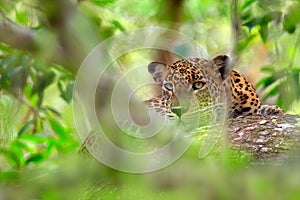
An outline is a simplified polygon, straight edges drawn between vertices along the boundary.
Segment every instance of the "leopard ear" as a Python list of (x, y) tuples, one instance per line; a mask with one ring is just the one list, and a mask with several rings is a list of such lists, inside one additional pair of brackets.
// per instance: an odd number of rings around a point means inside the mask
[(170, 69), (171, 68), (167, 65), (162, 63), (157, 62), (153, 62), (148, 65), (148, 71), (152, 76), (154, 80), (157, 84), (162, 85), (163, 81), (167, 75)]
[(216, 56), (213, 60), (213, 61), (216, 65), (217, 66), (219, 71), (221, 75), (221, 77), (224, 81), (230, 74), (231, 70), (230, 64), (230, 60), (229, 56), (225, 55), (218, 55), (220, 56)]

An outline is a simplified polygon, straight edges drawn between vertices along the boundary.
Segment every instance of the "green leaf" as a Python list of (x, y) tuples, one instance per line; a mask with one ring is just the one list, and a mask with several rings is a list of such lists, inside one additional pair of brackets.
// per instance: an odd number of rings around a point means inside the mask
[(250, 35), (249, 37), (243, 40), (239, 41), (238, 46), (237, 44), (237, 48), (238, 52), (240, 52), (246, 48), (252, 41), (256, 36), (254, 35)]
[(250, 10), (246, 10), (248, 11), (243, 12), (241, 16), (242, 21), (250, 20), (248, 19), (251, 17), (252, 13), (251, 14)]
[(69, 79), (75, 79), (74, 74), (73, 74), (69, 71), (65, 69), (61, 66), (57, 65), (52, 65), (51, 67), (54, 69), (60, 74), (65, 77)]
[(24, 162), (23, 154), (19, 145), (18, 142), (13, 142), (12, 144), (9, 153), (10, 151), (9, 159), (12, 163), (14, 168), (19, 168), (23, 166), (24, 166), (25, 160)]
[(59, 81), (58, 82), (58, 87), (60, 91), (61, 94), (59, 95), (68, 103), (70, 102), (72, 98), (74, 85), (74, 81), (69, 81), (65, 89), (64, 87), (63, 84), (64, 86), (63, 80)]
[(44, 109), (47, 110), (48, 110), (54, 114), (59, 117), (61, 117), (61, 113), (60, 113), (56, 110), (53, 108), (49, 106), (45, 106)]
[(31, 121), (26, 122), (24, 126), (22, 127), (18, 133), (18, 137), (22, 136), (25, 132), (26, 134), (26, 132), (29, 128), (31, 124), (32, 125), (34, 121), (33, 120), (29, 120)]
[(48, 157), (50, 154), (52, 150), (52, 146), (53, 148), (55, 141), (54, 143), (52, 139), (49, 139), (48, 145), (46, 149), (45, 150), (45, 154), (44, 152), (45, 157)]
[(300, 68), (292, 68), (291, 72), (296, 73), (300, 73)]
[(35, 73), (31, 74), (33, 81), (34, 79), (30, 97), (31, 95), (32, 97), (35, 93), (36, 94), (38, 95), (37, 104), (39, 108), (42, 105), (44, 92), (45, 89), (54, 82), (55, 78), (55, 74), (54, 72), (49, 70), (50, 69), (45, 69), (38, 67), (34, 67), (38, 70)]
[(296, 29), (296, 25), (300, 22), (300, 11), (299, 13), (300, 7), (300, 3), (296, 3), (298, 4), (293, 4), (290, 9), (286, 16), (284, 18), (283, 24), (283, 28), (290, 34), (294, 33)]
[(106, 6), (115, 2), (115, 0), (92, 0), (90, 1), (96, 5), (101, 7)]
[[(43, 134), (44, 137), (43, 138), (41, 134), (39, 135), (22, 135), (19, 139), (18, 141), (21, 145), (21, 143), (27, 145), (29, 143), (41, 144), (42, 143), (47, 142), (48, 138), (44, 136), (44, 133)], [(25, 148), (27, 148), (26, 146)]]
[(274, 96), (278, 94), (279, 94), (279, 85), (278, 85), (274, 87), (263, 97), (262, 101), (263, 100), (264, 101), (269, 98), (269, 97)]
[(121, 24), (119, 21), (115, 20), (113, 20), (112, 23), (116, 28), (123, 32), (125, 31), (125, 29)]
[(264, 88), (265, 88), (270, 85), (274, 82), (274, 80), (272, 76), (268, 76), (270, 77), (265, 77), (260, 80), (255, 86), (257, 88), (261, 86)]
[(261, 24), (260, 27), (260, 35), (262, 39), (263, 42), (266, 43), (268, 38), (268, 23), (263, 23), (265, 24)]
[(45, 157), (41, 154), (33, 154), (35, 155), (31, 155), (25, 162), (25, 164), (27, 164), (32, 162), (36, 163), (41, 162), (44, 158)]
[(60, 136), (61, 139), (65, 139), (68, 138), (67, 132), (62, 124), (56, 120), (52, 118), (53, 119), (49, 119), (50, 124), (53, 131), (59, 136)]
[(245, 2), (244, 2), (242, 6), (241, 7), (242, 10), (246, 9), (248, 7), (257, 0), (249, 0)]
[(269, 24), (271, 21), (280, 19), (280, 18), (282, 14), (280, 11), (274, 11), (269, 13), (255, 17), (243, 23), (243, 26), (246, 26), (248, 29), (250, 33), (255, 26), (259, 26), (260, 28), (260, 35), (264, 43), (265, 41), (266, 43), (268, 36), (269, 28)]
[(256, 26), (257, 26), (260, 20), (260, 18), (258, 17), (254, 17), (256, 18), (253, 18), (249, 20), (242, 24), (242, 25), (247, 27), (249, 31), (250, 33), (252, 29)]
[(293, 34), (295, 32), (296, 28), (295, 23), (293, 23), (285, 17), (285, 19), (283, 23), (283, 27), (289, 34)]
[(275, 12), (271, 12), (267, 14), (262, 17), (259, 23), (260, 25), (260, 35), (262, 39), (262, 40), (264, 43), (267, 42), (269, 31), (269, 24), (271, 21), (279, 19), (281, 16), (281, 12), (279, 11), (273, 11)]
[(270, 74), (274, 73), (274, 68), (271, 66), (264, 66), (266, 67), (262, 67), (261, 70), (263, 72), (270, 73)]
[(16, 11), (16, 21), (21, 24), (29, 24), (29, 19), (27, 13), (23, 11)]
[(4, 59), (1, 60), (1, 69), (3, 70), (2, 75), (0, 79), (1, 82), (1, 79), (5, 79), (2, 77), (9, 77), (11, 73), (11, 72), (13, 69), (14, 68), (17, 57), (18, 56), (12, 55), (14, 56), (9, 56), (4, 58)]
[(9, 56), (1, 60), (1, 66), (0, 71), (2, 75), (0, 77), (0, 86), (6, 90), (7, 91), (13, 94), (17, 94), (24, 89), (25, 86), (29, 75), (30, 67), (30, 61), (29, 57), (25, 54), (21, 53), (13, 56)]

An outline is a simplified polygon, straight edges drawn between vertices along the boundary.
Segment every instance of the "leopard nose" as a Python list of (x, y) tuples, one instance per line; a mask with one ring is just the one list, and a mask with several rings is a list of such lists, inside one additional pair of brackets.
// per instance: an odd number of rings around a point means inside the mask
[(170, 110), (177, 115), (179, 117), (180, 117), (187, 112), (188, 109), (183, 107), (174, 107)]

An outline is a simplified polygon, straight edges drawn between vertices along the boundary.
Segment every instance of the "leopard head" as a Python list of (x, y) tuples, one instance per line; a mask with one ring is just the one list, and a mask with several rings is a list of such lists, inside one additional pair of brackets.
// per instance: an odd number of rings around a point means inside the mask
[(192, 113), (197, 110), (206, 108), (216, 104), (218, 102), (225, 101), (224, 82), (230, 74), (230, 65), (229, 67), (230, 60), (228, 56), (224, 55), (220, 55), (209, 61), (202, 58), (195, 58), (179, 60), (171, 65), (167, 65), (159, 62), (153, 62), (148, 65), (148, 70), (154, 80), (161, 88), (161, 95), (153, 99), (157, 102), (159, 97), (161, 105), (157, 104), (154, 105), (151, 99), (146, 102), (149, 106), (156, 109), (158, 105), (164, 108), (159, 110), (169, 114), (179, 109), (183, 112)]

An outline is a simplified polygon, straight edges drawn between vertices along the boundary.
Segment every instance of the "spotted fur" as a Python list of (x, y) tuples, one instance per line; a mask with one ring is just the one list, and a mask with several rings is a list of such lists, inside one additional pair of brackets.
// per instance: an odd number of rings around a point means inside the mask
[[(193, 58), (180, 60), (169, 66), (163, 63), (153, 62), (148, 65), (148, 70), (154, 80), (161, 88), (161, 94), (157, 97), (145, 101), (148, 107), (164, 115), (174, 116), (173, 108), (182, 107), (189, 111), (193, 109), (200, 109), (212, 105), (217, 102), (223, 102), (227, 103), (228, 117), (236, 117), (242, 115), (246, 115), (261, 114), (261, 102), (252, 84), (243, 76), (239, 73), (233, 70), (230, 70), (230, 60), (228, 56), (224, 55), (220, 55), (210, 61), (203, 58)], [(197, 108), (193, 108), (190, 103), (197, 100)], [(272, 113), (268, 111), (264, 114)], [(178, 99), (182, 100), (179, 104)]]

